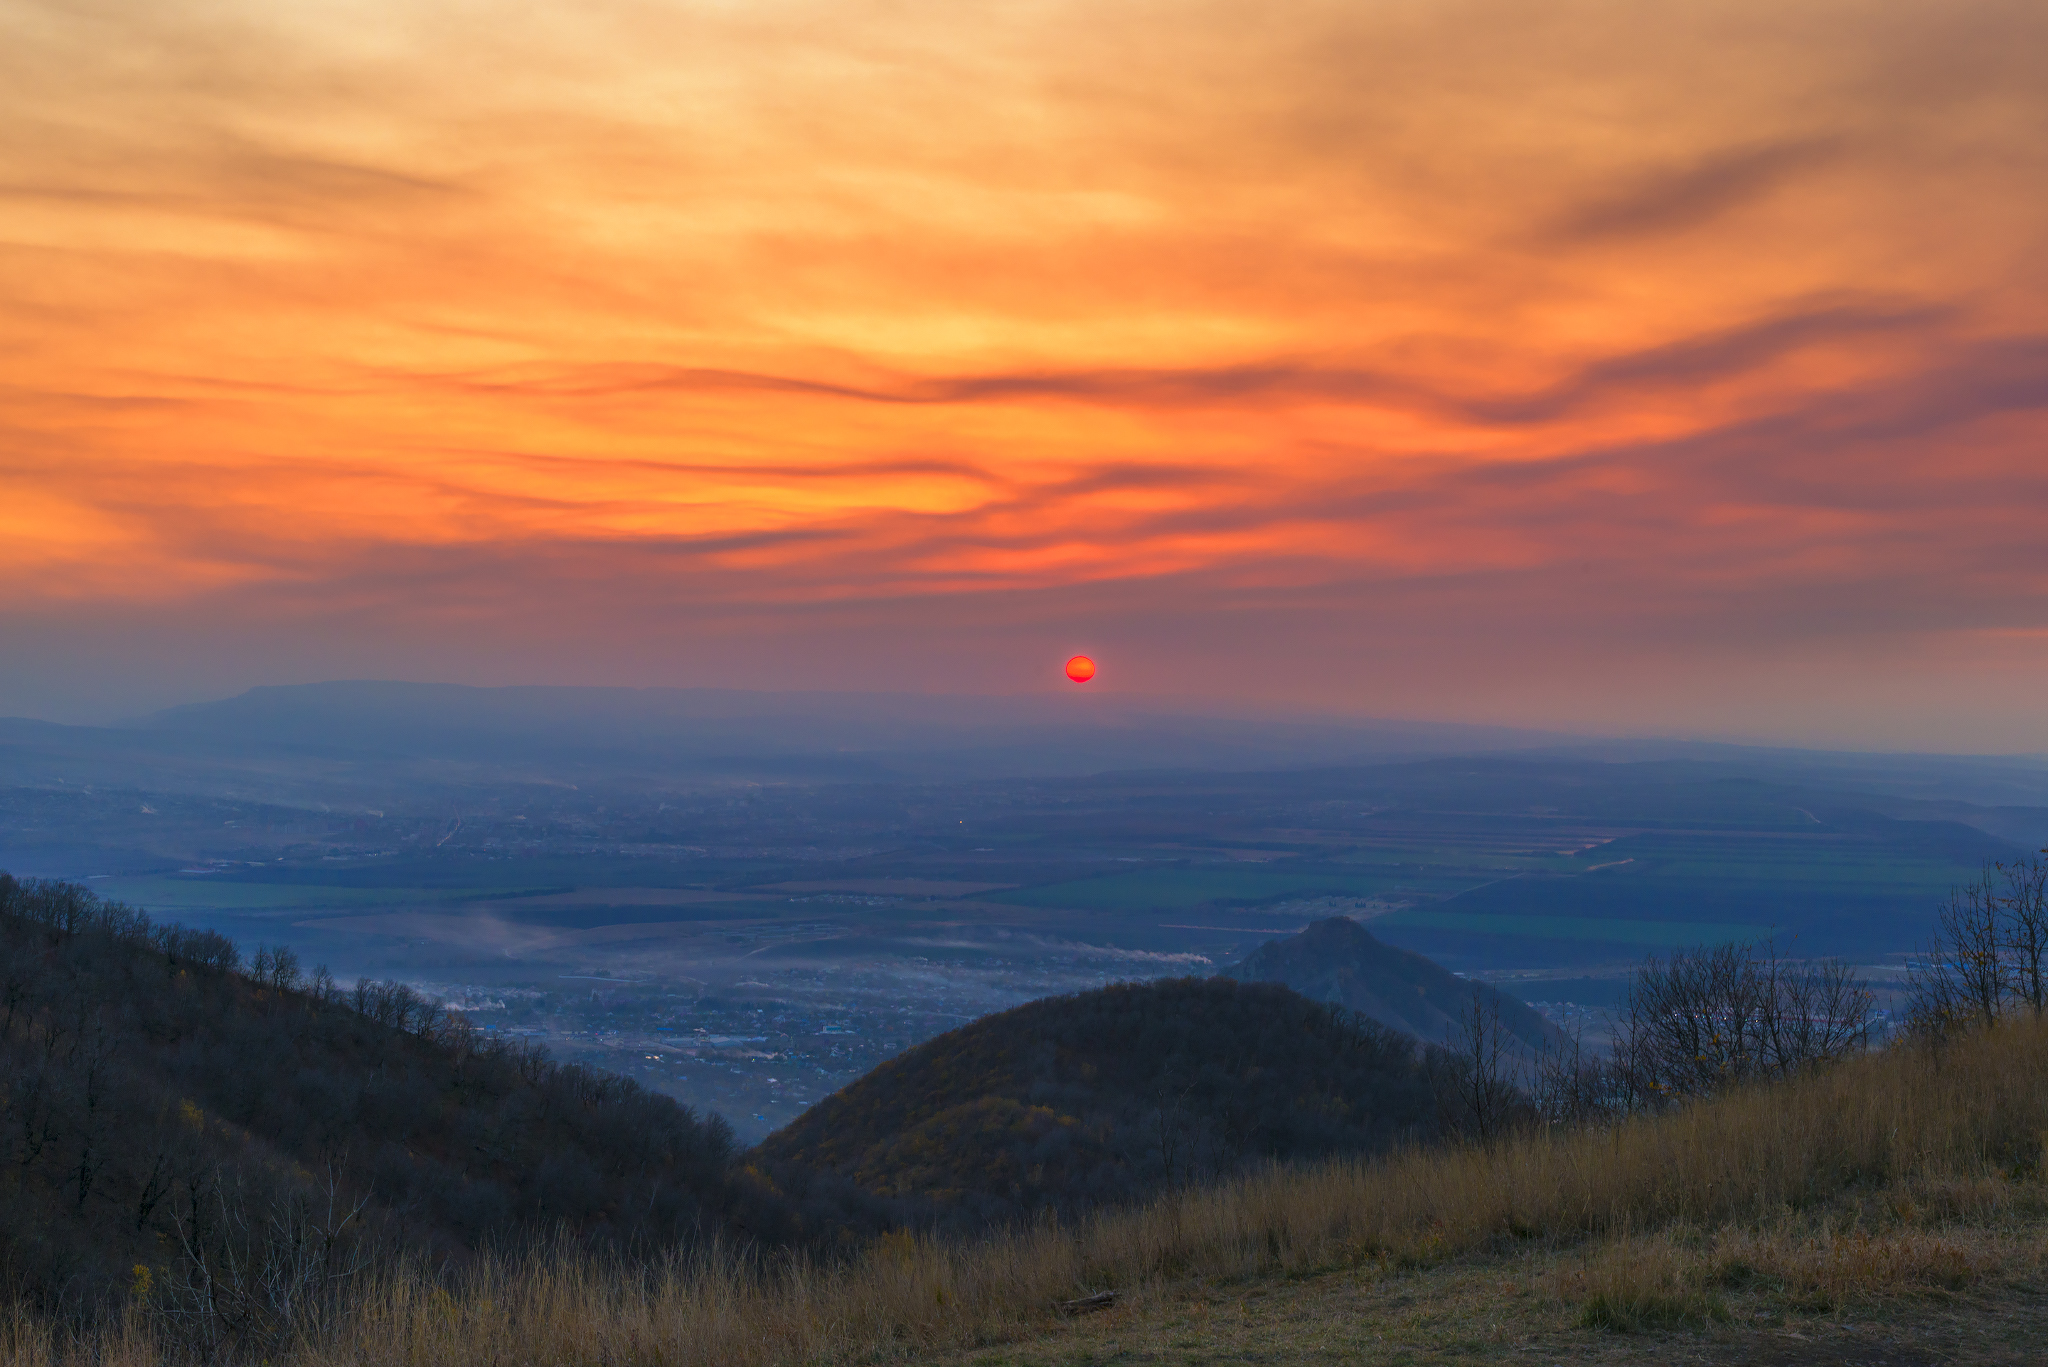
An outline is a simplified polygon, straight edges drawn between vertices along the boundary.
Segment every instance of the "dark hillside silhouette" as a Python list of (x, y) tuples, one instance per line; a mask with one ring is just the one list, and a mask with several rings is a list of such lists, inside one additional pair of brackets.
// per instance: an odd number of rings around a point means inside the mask
[(1344, 1007), (1432, 1045), (1443, 1045), (1469, 1018), (1475, 996), (1489, 1014), (1497, 1009), (1500, 1025), (1521, 1050), (1536, 1052), (1554, 1040), (1557, 1032), (1533, 1009), (1485, 984), (1459, 978), (1423, 956), (1383, 943), (1352, 919), (1337, 917), (1314, 923), (1295, 937), (1267, 942), (1225, 974), (1243, 982), (1281, 982), (1315, 1001)]
[(0, 873), (0, 1274), (12, 1289), (56, 1306), (91, 1307), (117, 1293), (188, 1297), (214, 1339), (242, 1335), (282, 1294), (320, 1283), (379, 1248), (401, 1246), (437, 1265), (486, 1246), (507, 1249), (566, 1230), (587, 1246), (652, 1252), (736, 1233), (769, 1243), (788, 1237), (784, 1209), (734, 1172), (730, 1131), (629, 1080), (550, 1061), (540, 1049), (485, 1035), (397, 983), (338, 988), (323, 974), (306, 981), (289, 951), (262, 952), (244, 969), (234, 944), (215, 934), (162, 925), (74, 884), (21, 882)]
[(1117, 986), (1029, 1003), (939, 1036), (884, 1064), (814, 1107), (754, 1151), (769, 1171), (823, 1169), (875, 1196), (932, 1207), (942, 1223), (958, 1227), (1119, 1202), (1270, 1161), (1373, 1152), (1431, 1129), (1436, 1111), (1428, 1077), (1411, 1039), (1277, 985), (1187, 979)]

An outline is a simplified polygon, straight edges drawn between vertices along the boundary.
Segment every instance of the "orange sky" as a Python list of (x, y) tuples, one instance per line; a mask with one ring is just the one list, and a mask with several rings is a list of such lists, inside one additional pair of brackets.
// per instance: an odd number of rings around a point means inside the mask
[(0, 0), (0, 633), (0, 712), (80, 716), (319, 677), (1013, 690), (1052, 686), (1076, 649), (1103, 661), (1101, 686), (1362, 712), (1882, 745), (2048, 750), (2048, 80), (2048, 11), (2036, 3), (1201, 3), (368, 0)]

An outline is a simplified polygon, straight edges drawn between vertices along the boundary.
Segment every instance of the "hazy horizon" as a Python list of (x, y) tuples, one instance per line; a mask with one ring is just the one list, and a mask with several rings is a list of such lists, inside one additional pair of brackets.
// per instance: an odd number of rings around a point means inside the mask
[[(41, 710), (8, 710), (0, 694), (0, 719), (73, 727), (125, 729), (145, 726), (168, 716), (274, 692), (360, 686), (462, 690), (480, 693), (543, 693), (723, 695), (785, 701), (869, 699), (987, 706), (991, 723), (1020, 716), (1043, 722), (1070, 720), (1084, 724), (1112, 717), (1370, 728), (1387, 727), (1499, 733), (1504, 746), (1595, 743), (1678, 744), (1849, 755), (2048, 759), (2048, 743), (2039, 748), (1964, 748), (1875, 739), (1862, 742), (1833, 733), (1706, 728), (1686, 725), (1614, 727), (1527, 724), (1472, 716), (1374, 713), (1282, 700), (1143, 692), (1106, 686), (1082, 691), (1067, 683), (1028, 690), (978, 692), (906, 688), (760, 687), (651, 683), (471, 682), (467, 680), (337, 677), (252, 683), (228, 691), (154, 690), (144, 687), (99, 698), (49, 699)], [(1937, 729), (1931, 735), (1974, 735)]]

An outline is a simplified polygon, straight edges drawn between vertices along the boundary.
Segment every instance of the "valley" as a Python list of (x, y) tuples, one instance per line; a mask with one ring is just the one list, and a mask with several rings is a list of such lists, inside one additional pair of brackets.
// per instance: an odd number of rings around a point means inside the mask
[(1894, 984), (1936, 901), (1983, 862), (2048, 829), (2048, 791), (2031, 807), (2014, 768), (1842, 771), (1817, 759), (1599, 761), (1515, 754), (1284, 772), (1168, 772), (925, 783), (699, 782), (649, 790), (644, 780), (477, 782), (450, 792), (398, 784), (351, 804), (266, 801), (244, 774), (221, 791), (168, 793), (102, 786), (87, 763), (0, 792), (0, 868), (84, 880), (99, 894), (254, 944), (284, 944), (342, 977), (399, 978), (465, 1009), (483, 1028), (513, 1032), (726, 1116), (750, 1143), (899, 1050), (974, 1018), (1036, 998), (1122, 980), (1210, 974), (1320, 918), (1353, 916), (1383, 939), (1532, 1001), (1554, 1021), (1601, 1030), (1600, 1012), (1642, 956), (1703, 942), (1776, 939), (1783, 953), (1848, 956), (1883, 990)]

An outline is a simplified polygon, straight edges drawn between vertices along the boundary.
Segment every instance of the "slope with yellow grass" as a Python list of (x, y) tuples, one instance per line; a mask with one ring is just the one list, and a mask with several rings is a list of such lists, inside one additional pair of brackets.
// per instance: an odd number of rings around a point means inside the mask
[[(759, 1264), (713, 1251), (634, 1277), (570, 1256), (478, 1268), (445, 1288), (418, 1272), (378, 1272), (271, 1358), (300, 1364), (718, 1364), (1133, 1361), (1520, 1361), (1536, 1346), (1556, 1360), (1657, 1360), (1679, 1350), (1705, 1361), (1852, 1361), (1783, 1355), (1792, 1334), (1876, 1335), (1868, 1361), (1931, 1361), (1919, 1344), (1939, 1344), (1945, 1360), (2023, 1361), (2024, 1336), (2042, 1328), (2043, 1233), (2048, 1227), (2043, 1145), (2048, 1126), (2048, 1022), (2019, 1019), (1935, 1047), (1903, 1046), (1663, 1113), (1594, 1128), (1529, 1131), (1492, 1144), (1270, 1171), (1060, 1228), (1050, 1224), (968, 1244), (890, 1236), (843, 1265)], [(163, 1361), (162, 1331), (141, 1303), (93, 1350), (136, 1363)], [(43, 1367), (61, 1351), (20, 1322), (5, 1363)], [(1075, 1319), (1060, 1305), (1103, 1290), (1119, 1293), (1110, 1311)]]

